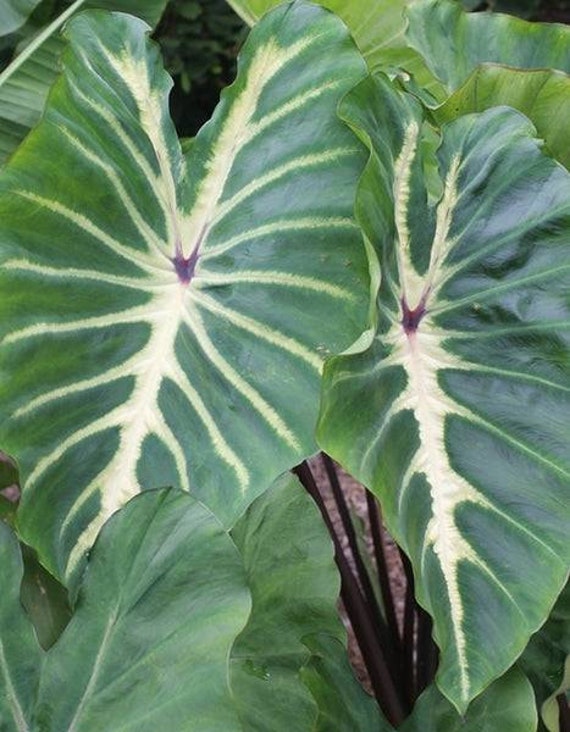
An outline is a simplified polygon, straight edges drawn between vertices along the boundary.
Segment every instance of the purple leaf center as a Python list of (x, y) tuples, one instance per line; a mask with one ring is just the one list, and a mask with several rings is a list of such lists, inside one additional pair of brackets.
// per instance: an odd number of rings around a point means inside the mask
[(425, 297), (422, 298), (416, 308), (410, 309), (405, 299), (403, 297), (401, 301), (402, 313), (402, 325), (406, 334), (410, 335), (416, 332), (421, 321), (426, 312), (425, 303)]
[(190, 283), (194, 275), (198, 259), (199, 259), (199, 250), (197, 246), (188, 258), (185, 257), (181, 254), (177, 254), (172, 260), (179, 279), (182, 284), (187, 285)]

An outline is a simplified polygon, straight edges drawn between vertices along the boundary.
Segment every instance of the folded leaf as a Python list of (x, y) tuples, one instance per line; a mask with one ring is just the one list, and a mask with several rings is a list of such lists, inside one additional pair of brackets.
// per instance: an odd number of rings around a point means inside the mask
[(550, 23), (532, 23), (509, 15), (497, 13), (466, 13), (457, 2), (450, 0), (419, 0), (410, 5), (407, 14), (408, 20), (407, 41), (421, 56), (429, 69), (449, 94), (456, 90), (479, 65), (485, 63), (501, 64), (521, 69), (556, 69), (570, 73), (570, 28), (565, 25)]
[(365, 152), (336, 115), (338, 100), (363, 75), (365, 65), (339, 20), (316, 6), (299, 2), (279, 8), (256, 27), (243, 53), (237, 81), (224, 95), (212, 121), (202, 129), (184, 159), (166, 108), (170, 83), (140, 20), (93, 11), (72, 20), (65, 75), (55, 87), (44, 120), (0, 175), (0, 311), (3, 376), (0, 392), (1, 413), (13, 415), (0, 426), (0, 444), (18, 459), (25, 491), (20, 511), (20, 530), (57, 577), (71, 574), (107, 517), (141, 489), (171, 485), (194, 491), (228, 526), (282, 472), (316, 450), (314, 439), (323, 358), (349, 345), (362, 330), (367, 304), (368, 264), (353, 214), (355, 186), (365, 161)]
[(461, 712), (489, 683), (508, 669), (546, 618), (567, 577), (570, 555), (568, 539), (570, 476), (568, 430), (570, 367), (570, 246), (570, 174), (541, 152), (529, 121), (513, 110), (501, 108), (459, 119), (443, 127), (437, 157), (442, 193), (435, 203), (427, 193), (425, 153), (422, 108), (409, 96), (396, 92), (385, 79), (362, 83), (347, 99), (341, 111), (374, 152), (358, 196), (358, 216), (368, 239), (378, 252), (382, 278), (369, 349), (327, 362), (319, 438), (322, 447), (379, 496), (389, 528), (413, 561), (419, 602), (431, 613), (442, 660), (437, 685)]
[(554, 70), (521, 70), (491, 65), (482, 65), (471, 74), (465, 83), (440, 106), (434, 112), (439, 123), (444, 123), (465, 114), (484, 111), (494, 106), (505, 105), (511, 106), (526, 115), (537, 128), (537, 134), (545, 140), (548, 151), (570, 170), (570, 129), (567, 122), (570, 116), (570, 75)]

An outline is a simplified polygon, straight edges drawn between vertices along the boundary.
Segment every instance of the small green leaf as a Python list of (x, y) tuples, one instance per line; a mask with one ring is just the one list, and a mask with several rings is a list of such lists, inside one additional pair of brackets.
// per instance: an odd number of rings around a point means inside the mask
[(33, 551), (24, 545), (21, 545), (24, 563), (24, 574), (21, 587), (21, 602), (34, 626), (38, 641), (44, 650), (49, 649), (58, 639), (68, 623), (71, 616), (71, 609), (69, 605), (67, 591), (59, 582), (42, 567)]
[(311, 692), (319, 708), (319, 716), (313, 732), (395, 732), (381, 714), (377, 702), (365, 692), (355, 677), (348, 660), (345, 648), (334, 637), (321, 633), (304, 637), (304, 643), (311, 652), (311, 657), (301, 672), (301, 677)]
[(531, 23), (509, 15), (497, 13), (466, 13), (457, 2), (450, 0), (420, 0), (411, 4), (407, 13), (409, 25), (407, 31), (408, 42), (422, 57), (433, 75), (443, 86), (447, 93), (440, 101), (461, 86), (478, 65), (485, 63), (501, 64), (521, 69), (556, 69), (570, 73), (570, 27), (561, 24), (543, 23)]
[(507, 105), (518, 110), (527, 116), (537, 128), (538, 135), (545, 140), (547, 151), (570, 170), (570, 128), (566, 121), (570, 118), (570, 75), (554, 70), (521, 70), (492, 65), (481, 65), (470, 75), (465, 83), (434, 111), (435, 117), (440, 124), (472, 112), (480, 112), (495, 106)]
[(411, 715), (400, 728), (400, 732), (536, 732), (537, 714), (531, 685), (520, 671), (512, 670), (493, 684), (480, 696), (474, 700), (466, 714), (462, 717), (432, 684), (419, 698)]
[(292, 475), (286, 475), (254, 502), (232, 531), (232, 536), (241, 554), (246, 569), (253, 602), (252, 613), (247, 625), (232, 649), (231, 683), (244, 730), (312, 730), (318, 715), (317, 704), (300, 676), (300, 672), (312, 655), (304, 640), (305, 636), (322, 631), (344, 643), (345, 635), (336, 607), (339, 591), (339, 576), (334, 563), (331, 541), (317, 508), (297, 480)]
[(556, 696), (567, 689), (570, 681), (570, 584), (567, 584), (557, 601), (546, 623), (531, 639), (519, 663), (522, 669), (531, 681), (543, 719), (551, 732), (557, 732), (558, 728), (552, 721), (558, 719), (558, 707)]

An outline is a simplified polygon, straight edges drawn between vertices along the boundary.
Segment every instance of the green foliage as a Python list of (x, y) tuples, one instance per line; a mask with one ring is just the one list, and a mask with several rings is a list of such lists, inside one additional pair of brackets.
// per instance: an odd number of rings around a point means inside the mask
[[(0, 447), (15, 458), (2, 466), (2, 488), (18, 480), (23, 500), (0, 504), (0, 574), (8, 579), (0, 600), (0, 726), (3, 732), (122, 729), (330, 732), (413, 732), (566, 730), (558, 710), (568, 686), (569, 455), (570, 371), (570, 181), (566, 114), (570, 35), (566, 29), (532, 24), (504, 15), (466, 14), (451, 0), (371, 4), (362, 0), (321, 0), (324, 8), (299, 0), (274, 8), (277, 0), (230, 0), (253, 29), (241, 51), (237, 77), (198, 136), (181, 145), (167, 106), (172, 83), (145, 19), (155, 23), (163, 8), (161, 0), (135, 5), (142, 18), (107, 10), (135, 10), (133, 0), (99, 0), (98, 8), (68, 18), (84, 4), (79, 0), (38, 35), (0, 78), (0, 143), (8, 159), (0, 173)], [(389, 616), (391, 597), (365, 584), (366, 563), (356, 561), (357, 581), (335, 537), (341, 584), (333, 567), (330, 544), (311, 499), (287, 472), (322, 446), (378, 495), (386, 522), (405, 555), (409, 589), (402, 631)], [(188, 2), (171, 9), (158, 32), (182, 85), (193, 93), (211, 72), (223, 82), (236, 48), (237, 21), (219, 5)], [(339, 584), (386, 720), (351, 676), (335, 606)], [(330, 512), (303, 465), (296, 470), (328, 521)], [(188, 39), (215, 31), (224, 39), (200, 46)], [(439, 664), (426, 643), (432, 627), (439, 650)], [(45, 4), (29, 23), (46, 24), (40, 13), (62, 10)], [(360, 541), (348, 537), (355, 556)]]

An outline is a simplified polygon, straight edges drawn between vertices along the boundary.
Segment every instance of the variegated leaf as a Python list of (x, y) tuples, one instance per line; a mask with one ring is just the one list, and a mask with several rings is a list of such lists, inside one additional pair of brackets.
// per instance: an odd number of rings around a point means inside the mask
[(333, 359), (325, 369), (325, 396), (319, 431), (321, 445), (379, 495), (390, 529), (414, 562), (418, 599), (434, 617), (436, 639), (442, 652), (437, 684), (461, 712), (479, 692), (510, 666), (545, 619), (565, 581), (570, 563), (568, 536), (570, 481), (570, 174), (541, 152), (529, 121), (513, 110), (501, 108), (459, 119), (442, 128), (438, 160), (442, 194), (436, 202), (426, 192), (422, 110), (417, 103), (380, 79), (360, 85), (343, 106), (343, 112), (375, 154), (359, 192), (358, 215), (371, 245), (378, 251), (382, 280), (366, 350)]
[(172, 484), (194, 491), (228, 526), (275, 477), (313, 451), (321, 367), (324, 357), (345, 347), (359, 334), (365, 316), (368, 269), (359, 231), (352, 217), (355, 185), (365, 161), (365, 152), (335, 114), (339, 98), (364, 74), (365, 65), (338, 18), (313, 5), (297, 2), (277, 9), (255, 28), (242, 55), (238, 77), (184, 158), (166, 110), (170, 83), (140, 21), (121, 14), (86, 13), (71, 21), (64, 76), (55, 87), (43, 122), (20, 148), (0, 178), (0, 303), (2, 380), (0, 398), (3, 415), (0, 444), (19, 460), (24, 486), (19, 528), (57, 575), (69, 575), (107, 517), (140, 489)]

